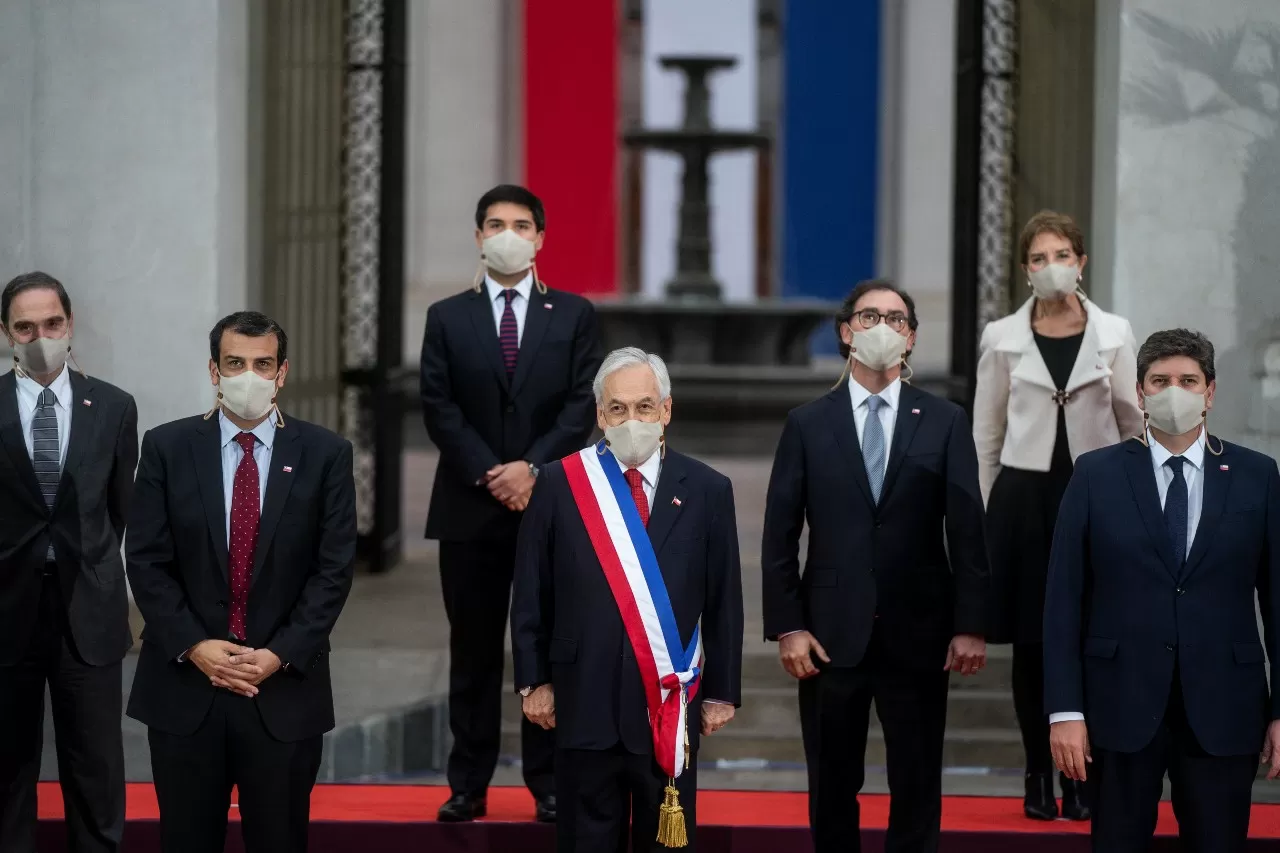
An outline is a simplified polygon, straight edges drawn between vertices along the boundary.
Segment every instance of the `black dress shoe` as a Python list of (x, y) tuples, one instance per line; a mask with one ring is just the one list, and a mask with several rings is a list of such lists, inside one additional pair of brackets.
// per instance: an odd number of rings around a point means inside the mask
[(1060, 780), (1062, 791), (1062, 814), (1066, 819), (1076, 821), (1087, 821), (1091, 819), (1091, 811), (1085, 791), (1085, 786), (1081, 783), (1062, 776)]
[(455, 794), (441, 806), (438, 812), (438, 822), (468, 822), (485, 816), (487, 812), (487, 800), (483, 797), (478, 797), (461, 794)]
[(1025, 779), (1024, 814), (1029, 818), (1037, 820), (1050, 821), (1055, 820), (1058, 816), (1058, 809), (1053, 786), (1053, 777), (1051, 773), (1027, 773)]
[(535, 815), (536, 822), (549, 823), (555, 823), (557, 818), (556, 801), (555, 795), (550, 795), (536, 800)]

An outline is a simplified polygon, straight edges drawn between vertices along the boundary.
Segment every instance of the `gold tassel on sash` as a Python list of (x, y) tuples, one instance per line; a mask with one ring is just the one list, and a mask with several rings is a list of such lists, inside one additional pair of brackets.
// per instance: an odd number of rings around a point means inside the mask
[[(657, 841), (666, 848), (682, 848), (688, 845), (685, 817), (674, 777), (670, 777), (664, 792), (664, 800), (660, 808)], [(685, 771), (689, 768), (691, 756), (687, 729), (688, 721), (686, 712), (685, 718), (684, 745)], [(682, 685), (681, 702), (687, 706), (687, 693)]]

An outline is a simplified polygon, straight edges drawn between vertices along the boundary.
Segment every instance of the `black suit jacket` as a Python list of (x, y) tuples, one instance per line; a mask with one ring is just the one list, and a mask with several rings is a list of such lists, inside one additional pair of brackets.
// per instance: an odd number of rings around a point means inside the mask
[(71, 412), (70, 432), (60, 485), (52, 511), (45, 506), (20, 424), (15, 374), (0, 375), (0, 538), (0, 667), (15, 664), (25, 653), (40, 610), (41, 576), (52, 540), (70, 628), (78, 654), (89, 665), (105, 665), (120, 661), (132, 645), (124, 567), (120, 552), (138, 455), (136, 403), (129, 394), (103, 381), (73, 372), (69, 375), (74, 399), (63, 402)]
[(535, 287), (531, 292), (516, 370), (509, 382), (503, 363), (491, 303), (486, 292), (470, 290), (433, 304), (428, 311), (421, 361), (420, 390), (427, 431), (440, 452), (426, 526), (427, 539), (469, 540), (496, 535), (515, 535), (520, 515), (507, 510), (477, 481), (495, 465), (522, 459), (540, 467), (583, 447), (594, 425), (594, 398), (591, 385), (602, 359), (593, 304), (579, 295), (553, 290), (541, 295)]
[[(245, 646), (269, 649), (290, 666), (265, 679), (255, 700), (268, 731), (280, 741), (294, 741), (318, 735), (335, 726), (329, 668), (329, 637), (351, 587), (356, 545), (356, 517), (351, 444), (324, 428), (287, 417), (275, 436), (263, 502), (248, 597)], [(228, 638), (229, 577), (220, 430), (217, 416), (206, 420), (196, 416), (157, 427), (144, 435), (127, 546), (128, 574), (136, 602), (146, 622), (128, 714), (151, 727), (176, 735), (193, 734), (204, 718), (217, 690), (193, 663), (176, 660), (199, 641)]]
[[(777, 450), (767, 493), (762, 549), (762, 579), (765, 638), (808, 629), (826, 650), (833, 666), (850, 667), (861, 662), (877, 617), (889, 653), (912, 667), (942, 668), (950, 640), (956, 633), (985, 634), (989, 578), (975, 450), (965, 415), (958, 405), (903, 384), (879, 507), (872, 500), (848, 387), (843, 383), (832, 392), (789, 413)], [(799, 541), (806, 519), (809, 531), (805, 572), (800, 574)]]
[[(511, 621), (515, 683), (521, 687), (551, 682), (555, 690), (557, 743), (560, 748), (602, 750), (621, 742), (632, 754), (653, 752), (644, 687), (618, 608), (574, 501), (560, 461), (547, 466), (535, 490), (519, 532)], [(737, 529), (731, 481), (690, 457), (668, 451), (662, 465), (647, 528), (672, 604), (682, 643), (688, 645), (700, 617), (705, 661), (702, 683), (689, 715), (692, 744), (697, 745), (700, 702), (706, 698), (739, 704), (740, 694), (743, 612)]]
[[(1165, 714), (1176, 665), (1180, 677), (1187, 718), (1201, 746), (1211, 755), (1254, 755), (1260, 750), (1268, 721), (1280, 718), (1280, 653), (1275, 628), (1280, 612), (1280, 473), (1274, 459), (1223, 441), (1221, 456), (1205, 453), (1202, 513), (1186, 563), (1178, 566), (1164, 520), (1150, 451), (1135, 439), (1079, 456), (1060, 508), (1050, 563), (1044, 620), (1046, 713), (1084, 712), (1092, 744), (1118, 752), (1135, 752), (1149, 744)], [(1259, 595), (1271, 662), (1271, 701), (1255, 610), (1255, 588)]]

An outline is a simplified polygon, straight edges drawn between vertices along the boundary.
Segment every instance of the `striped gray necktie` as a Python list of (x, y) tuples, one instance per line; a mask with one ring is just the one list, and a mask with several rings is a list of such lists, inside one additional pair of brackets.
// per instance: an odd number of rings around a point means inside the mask
[[(58, 399), (51, 389), (45, 388), (39, 396), (32, 423), (33, 466), (46, 506), (52, 510), (58, 489), (61, 474), (60, 465), (60, 447), (58, 423), (55, 408)], [(48, 554), (49, 562), (54, 560), (53, 547), (50, 543)]]
[(877, 412), (885, 402), (880, 396), (872, 395), (866, 401), (869, 410), (863, 431), (863, 454), (869, 483), (873, 497), (877, 505), (880, 502), (885, 473), (885, 438), (882, 424)]

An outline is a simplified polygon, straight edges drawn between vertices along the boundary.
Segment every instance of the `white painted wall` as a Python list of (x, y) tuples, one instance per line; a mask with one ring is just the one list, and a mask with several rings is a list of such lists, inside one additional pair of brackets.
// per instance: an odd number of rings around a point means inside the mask
[(71, 294), (76, 321), (75, 351), (82, 368), (130, 391), (138, 400), (141, 428), (207, 410), (212, 398), (207, 372), (209, 328), (223, 315), (246, 306), (248, 59), (248, 0), (58, 0), (5, 0), (0, 3), (0, 187), (0, 281), (36, 268), (62, 279)]
[(881, 274), (894, 279), (916, 299), (920, 325), (912, 365), (920, 372), (941, 372), (950, 369), (954, 156), (955, 3), (944, 0), (900, 0), (884, 4), (881, 119), (882, 165), (878, 267)]
[[(757, 126), (758, 33), (755, 0), (646, 0), (644, 12), (644, 123), (649, 129), (678, 127), (683, 123), (685, 79), (683, 72), (663, 70), (657, 58), (666, 55), (726, 55), (736, 57), (739, 63), (732, 69), (711, 74), (711, 124), (718, 129), (755, 130)], [(716, 154), (710, 166), (712, 270), (721, 282), (726, 300), (739, 301), (754, 299), (756, 268), (756, 153), (747, 151)], [(644, 296), (660, 298), (676, 269), (675, 241), (679, 222), (678, 211), (682, 162), (677, 155), (652, 152), (645, 155), (642, 224), (641, 289)]]
[(520, 175), (510, 173), (508, 151), (519, 142), (508, 137), (520, 127), (508, 119), (508, 63), (520, 60), (499, 47), (506, 42), (510, 5), (502, 0), (411, 0), (409, 8), (408, 164), (406, 258), (407, 281), (403, 324), (405, 363), (415, 364), (420, 356), (426, 310), (432, 302), (469, 287), (479, 258), (473, 239), (475, 203), (484, 192), (502, 181), (520, 181)]

